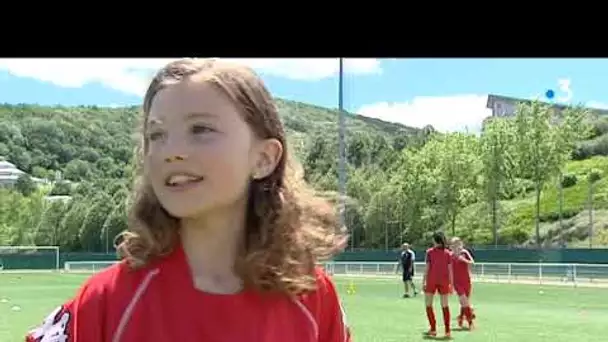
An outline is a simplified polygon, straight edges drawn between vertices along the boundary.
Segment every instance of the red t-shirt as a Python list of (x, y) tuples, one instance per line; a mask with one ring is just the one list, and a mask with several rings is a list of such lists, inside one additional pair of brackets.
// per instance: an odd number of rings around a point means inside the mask
[(432, 247), (426, 251), (426, 261), (428, 269), (427, 278), (427, 283), (438, 284), (449, 284), (450, 281), (449, 276), (449, 269), (451, 262), (452, 258), (451, 253), (447, 248)]
[(228, 342), (252, 341), (269, 342), (350, 342), (350, 335), (340, 303), (333, 283), (321, 269), (316, 271), (318, 290), (294, 298), (281, 294), (263, 294), (249, 289), (233, 295), (225, 295), (205, 293), (194, 288), (189, 268), (182, 248), (178, 247), (168, 256), (144, 268), (133, 271), (123, 261), (94, 275), (84, 284), (75, 297), (51, 313), (42, 325), (27, 334), (26, 342), (60, 341), (65, 342), (134, 342), (149, 341), (160, 342), (189, 341)]
[(466, 285), (471, 283), (469, 264), (463, 260), (471, 261), (472, 257), (467, 250), (463, 249), (458, 255), (454, 253), (453, 258), (453, 276), (455, 284), (459, 284)]

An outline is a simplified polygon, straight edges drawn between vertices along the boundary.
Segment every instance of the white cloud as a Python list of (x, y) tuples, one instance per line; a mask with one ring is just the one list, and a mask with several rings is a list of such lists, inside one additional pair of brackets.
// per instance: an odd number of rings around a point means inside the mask
[(168, 62), (168, 59), (93, 59), (0, 59), (0, 69), (4, 69), (17, 76), (33, 78), (53, 83), (59, 86), (77, 88), (91, 82), (98, 82), (106, 86), (128, 93), (141, 95), (145, 92), (146, 84), (149, 80), (150, 74), (144, 71), (153, 70)]
[(486, 107), (487, 95), (467, 94), (463, 95), (443, 96), (420, 96), (413, 98), (410, 102), (394, 103), (382, 102), (363, 106), (356, 111), (359, 114), (380, 119), (386, 121), (401, 123), (412, 127), (416, 127), (420, 128), (426, 125), (431, 125), (436, 129), (443, 132), (452, 131), (462, 131), (467, 130), (471, 132), (480, 132), (482, 120), (491, 115), (491, 110)]
[(604, 102), (596, 101), (590, 101), (585, 104), (587, 107), (599, 109), (608, 109), (608, 103)]
[[(112, 59), (104, 59), (92, 58), (90, 59), (0, 59), (0, 70), (6, 70), (17, 76), (34, 78), (64, 87), (80, 87), (91, 82), (98, 82), (106, 86), (123, 92), (142, 96), (154, 71), (174, 59), (130, 59), (126, 58)], [(338, 73), (338, 59), (234, 59), (234, 60), (250, 66), (262, 73), (297, 80), (313, 81), (333, 76)], [(353, 74), (376, 74), (381, 72), (379, 59), (346, 59), (344, 65), (344, 71)]]
[[(232, 59), (235, 61), (248, 65), (261, 72), (277, 76), (298, 80), (312, 81), (327, 78), (338, 74), (339, 70), (339, 63), (338, 59), (322, 58), (309, 58), (305, 59)], [(376, 74), (381, 73), (380, 59), (344, 59), (344, 72), (354, 74)]]

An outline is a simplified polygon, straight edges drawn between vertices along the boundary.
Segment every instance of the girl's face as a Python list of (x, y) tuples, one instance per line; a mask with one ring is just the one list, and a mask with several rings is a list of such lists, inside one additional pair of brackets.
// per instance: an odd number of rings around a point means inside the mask
[(462, 242), (460, 241), (456, 241), (452, 242), (452, 248), (455, 250), (461, 250), (463, 246)]
[(144, 161), (144, 170), (161, 205), (173, 216), (180, 218), (195, 218), (214, 209), (227, 208), (246, 199), (248, 185), (252, 177), (264, 177), (272, 172), (282, 153), (279, 141), (257, 139), (237, 108), (228, 96), (207, 82), (197, 81), (190, 79), (167, 87), (158, 92), (152, 102), (147, 123), (147, 136), (148, 148)]

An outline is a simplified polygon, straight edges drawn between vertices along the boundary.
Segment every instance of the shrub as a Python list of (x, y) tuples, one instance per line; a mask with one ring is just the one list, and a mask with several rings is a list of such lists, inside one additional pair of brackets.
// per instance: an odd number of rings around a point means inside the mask
[(583, 160), (597, 155), (602, 156), (608, 156), (608, 134), (604, 134), (591, 140), (584, 141), (579, 144), (572, 154), (572, 158), (575, 160)]
[(592, 124), (591, 137), (595, 137), (608, 133), (608, 118), (602, 118), (593, 122)]
[[(552, 212), (542, 213), (539, 217), (539, 221), (542, 222), (553, 222), (558, 221), (560, 216), (559, 211), (550, 211)], [(577, 215), (580, 211), (581, 210), (575, 209), (564, 209), (561, 214), (561, 216), (563, 220), (571, 218)]]
[(597, 169), (592, 169), (588, 174), (588, 181), (592, 183), (593, 183), (601, 179), (602, 177), (602, 171)]
[(577, 184), (578, 179), (577, 179), (576, 175), (572, 174), (564, 174), (562, 178), (562, 183), (561, 181), (562, 188), (568, 188), (573, 186)]

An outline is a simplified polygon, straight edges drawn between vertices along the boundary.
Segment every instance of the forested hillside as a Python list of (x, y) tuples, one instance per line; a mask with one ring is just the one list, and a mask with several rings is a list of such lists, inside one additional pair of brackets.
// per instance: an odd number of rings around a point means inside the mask
[[(0, 189), (0, 245), (54, 244), (68, 250), (104, 250), (115, 234), (125, 228), (125, 200), (129, 192), (132, 172), (131, 162), (139, 128), (140, 107), (115, 108), (85, 107), (47, 107), (32, 105), (6, 105), (0, 105), (0, 156), (32, 176), (52, 180), (51, 184), (36, 191), (28, 177), (23, 177), (14, 190)], [(277, 100), (277, 105), (287, 128), (290, 145), (299, 160), (304, 161), (308, 179), (322, 190), (335, 190), (337, 175), (337, 111), (296, 102)], [(421, 146), (432, 131), (414, 129), (365, 117), (349, 114), (347, 122), (351, 160), (355, 169), (370, 167), (385, 168), (391, 164), (404, 146)], [(43, 198), (49, 195), (72, 195), (73, 201), (50, 201)]]
[[(437, 134), (430, 126), (420, 130), (351, 114), (347, 118), (348, 191), (347, 223), (352, 235), (351, 243), (357, 248), (395, 248), (402, 240), (424, 245), (429, 232), (440, 229), (459, 234), (476, 244), (530, 244), (538, 240), (546, 244), (579, 243), (588, 238), (584, 217), (590, 186), (594, 207), (608, 209), (608, 185), (604, 179), (608, 166), (604, 155), (608, 153), (608, 121), (590, 116), (580, 109), (566, 112), (557, 123), (546, 106), (534, 105), (521, 107), (516, 119), (495, 119), (487, 121), (482, 136), (461, 133)], [(51, 183), (36, 189), (28, 177), (22, 177), (14, 189), (0, 189), (0, 245), (58, 245), (65, 250), (104, 251), (111, 248), (113, 237), (126, 228), (125, 201), (130, 191), (132, 154), (136, 143), (140, 108), (46, 107), (31, 105), (0, 105), (0, 155), (34, 177), (49, 179)], [(337, 111), (279, 99), (277, 103), (288, 132), (290, 146), (304, 167), (306, 179), (318, 190), (334, 199), (338, 186), (337, 166), (338, 162)], [(605, 240), (603, 224), (608, 222), (600, 213), (595, 217), (596, 241)], [(71, 195), (71, 200), (49, 200), (48, 195)], [(559, 195), (558, 179), (562, 180), (563, 196)]]

